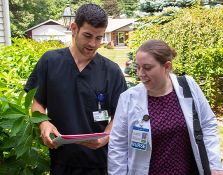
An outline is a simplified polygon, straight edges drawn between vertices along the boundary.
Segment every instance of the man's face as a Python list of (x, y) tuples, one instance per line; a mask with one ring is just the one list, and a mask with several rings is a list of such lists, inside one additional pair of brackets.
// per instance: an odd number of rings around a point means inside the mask
[(74, 23), (72, 30), (74, 37), (76, 46), (79, 52), (84, 56), (91, 58), (95, 55), (96, 51), (100, 46), (104, 33), (106, 28), (96, 28), (85, 22), (83, 26), (79, 28), (78, 28), (76, 24)]

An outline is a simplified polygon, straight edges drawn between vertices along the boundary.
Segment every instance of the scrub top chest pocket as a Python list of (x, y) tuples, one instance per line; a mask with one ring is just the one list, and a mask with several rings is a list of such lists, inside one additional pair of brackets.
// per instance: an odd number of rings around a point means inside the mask
[(131, 147), (142, 151), (146, 151), (148, 146), (148, 138), (149, 130), (150, 129), (136, 126), (133, 126), (132, 132), (131, 143)]

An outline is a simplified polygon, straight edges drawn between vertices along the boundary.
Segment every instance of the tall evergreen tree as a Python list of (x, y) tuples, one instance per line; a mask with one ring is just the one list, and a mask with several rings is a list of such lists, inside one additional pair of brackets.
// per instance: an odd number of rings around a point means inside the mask
[(140, 6), (140, 1), (138, 0), (122, 0), (119, 2), (121, 7), (121, 12), (127, 15), (127, 17), (131, 17), (134, 16), (134, 11), (136, 11)]
[(112, 16), (114, 16), (115, 17), (120, 15), (120, 11), (121, 11), (119, 7), (118, 1), (116, 0), (104, 0), (104, 2), (103, 7), (107, 14), (107, 15)]

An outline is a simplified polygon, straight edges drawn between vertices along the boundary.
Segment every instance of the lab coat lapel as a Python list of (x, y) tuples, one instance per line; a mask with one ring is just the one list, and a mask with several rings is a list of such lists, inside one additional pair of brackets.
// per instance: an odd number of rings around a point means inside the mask
[[(141, 82), (139, 85), (139, 90), (137, 91), (138, 93), (137, 98), (137, 102), (136, 107), (137, 113), (140, 118), (138, 119), (142, 120), (144, 115), (149, 115), (148, 110), (148, 100), (147, 91), (145, 87)], [(143, 127), (148, 128), (150, 132), (149, 133), (148, 139), (150, 147), (151, 149), (151, 143), (152, 145), (151, 138), (151, 132), (150, 119), (148, 122), (144, 122), (144, 123)]]
[(140, 111), (147, 112), (148, 115), (148, 102), (147, 91), (143, 84), (140, 84), (139, 88), (140, 88), (138, 92), (137, 101), (138, 101), (136, 105), (137, 109)]

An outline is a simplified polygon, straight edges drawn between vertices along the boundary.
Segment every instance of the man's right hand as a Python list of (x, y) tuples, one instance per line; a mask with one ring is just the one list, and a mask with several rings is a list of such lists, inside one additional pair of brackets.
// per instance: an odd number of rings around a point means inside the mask
[(43, 121), (45, 122), (41, 122), (39, 126), (41, 134), (42, 139), (45, 145), (50, 148), (53, 149), (57, 148), (57, 146), (52, 140), (50, 137), (50, 135), (51, 133), (55, 135), (55, 136), (59, 136), (61, 135), (58, 131), (56, 127), (51, 123), (48, 121)]

